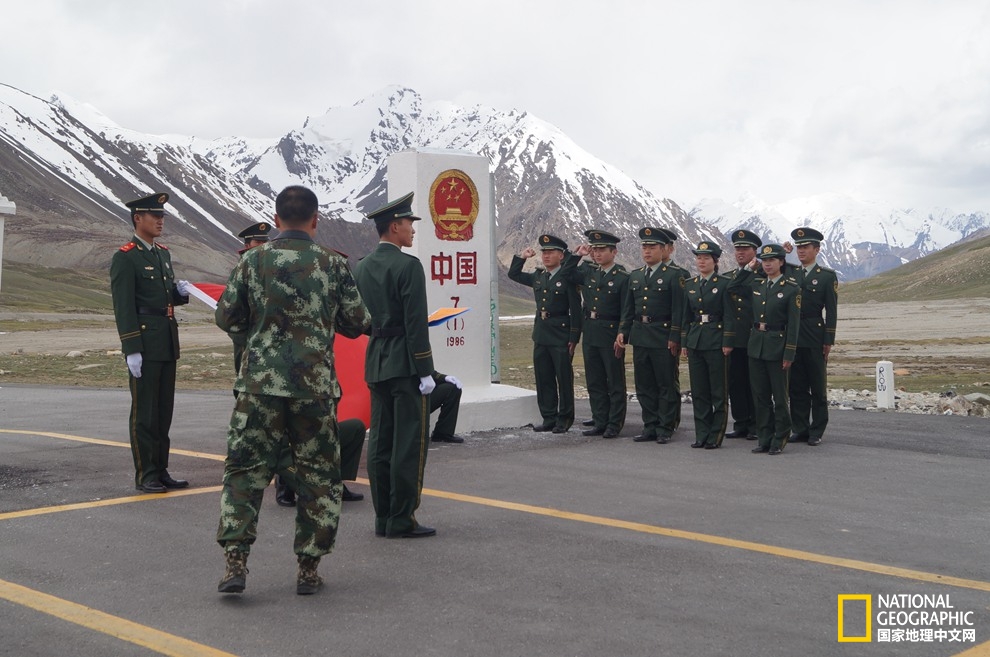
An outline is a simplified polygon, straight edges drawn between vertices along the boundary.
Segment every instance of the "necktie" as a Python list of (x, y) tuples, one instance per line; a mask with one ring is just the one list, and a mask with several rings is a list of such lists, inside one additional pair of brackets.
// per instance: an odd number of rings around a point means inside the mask
[(646, 281), (648, 282), (652, 282), (654, 270), (652, 266), (647, 268), (647, 272)]

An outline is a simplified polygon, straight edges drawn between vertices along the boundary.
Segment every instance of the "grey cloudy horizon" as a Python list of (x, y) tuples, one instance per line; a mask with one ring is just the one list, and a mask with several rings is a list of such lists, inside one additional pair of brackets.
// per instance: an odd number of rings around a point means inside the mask
[(369, 7), (359, 3), (243, 0), (147, 2), (140, 0), (41, 0), (5, 4), (0, 50), (0, 81), (43, 98), (57, 91), (93, 106), (121, 125), (143, 133), (276, 138), (331, 107), (350, 105), (392, 84), (412, 88), (426, 100), (524, 110), (556, 126), (593, 155), (617, 167), (658, 196), (672, 198), (687, 209), (702, 197), (718, 197), (730, 202), (747, 192), (771, 204), (821, 193), (840, 193), (901, 207), (947, 207), (959, 212), (990, 211), (990, 20), (990, 2), (970, 0), (920, 1), (840, 0), (830, 3), (776, 0), (672, 2), (506, 1), (462, 3), (382, 0)]

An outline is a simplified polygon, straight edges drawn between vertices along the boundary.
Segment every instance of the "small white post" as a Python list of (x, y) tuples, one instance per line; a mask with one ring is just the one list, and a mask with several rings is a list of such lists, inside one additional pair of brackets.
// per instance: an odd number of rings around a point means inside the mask
[(895, 405), (894, 394), (895, 389), (894, 380), (893, 363), (890, 361), (878, 361), (876, 365), (876, 381), (877, 407), (880, 409), (894, 409)]

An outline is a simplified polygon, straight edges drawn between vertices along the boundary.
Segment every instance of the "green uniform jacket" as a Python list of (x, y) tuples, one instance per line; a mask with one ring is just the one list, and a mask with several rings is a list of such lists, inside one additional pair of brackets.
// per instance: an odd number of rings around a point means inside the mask
[(723, 277), (731, 279), (726, 287), (730, 300), (727, 312), (732, 315), (734, 328), (731, 346), (735, 348), (747, 348), (753, 321), (752, 290), (751, 283), (756, 274), (751, 270), (743, 268), (737, 268), (731, 272), (727, 272)]
[(751, 331), (748, 346), (748, 358), (777, 361), (794, 361), (800, 327), (800, 312), (802, 300), (799, 286), (792, 280), (782, 275), (768, 292), (766, 276), (756, 276), (751, 282), (753, 318), (755, 323), (764, 323), (767, 327), (766, 331), (758, 330), (755, 326)]
[(646, 282), (646, 266), (629, 273), (628, 288), (623, 305), (620, 327), (625, 342), (635, 347), (666, 349), (668, 340), (679, 344), (684, 306), (683, 293), (685, 270), (673, 264), (660, 265), (652, 281)]
[(579, 262), (580, 256), (572, 253), (564, 263), (565, 271), (571, 281), (579, 285), (582, 293), (584, 313), (583, 338), (585, 346), (613, 347), (619, 328), (623, 303), (628, 290), (629, 274), (622, 265), (615, 264), (605, 273), (597, 264), (589, 262)]
[(215, 313), (216, 324), (238, 342), (244, 336), (245, 349), (234, 387), (238, 392), (301, 399), (340, 398), (341, 393), (334, 366), (333, 344), (336, 332), (354, 339), (370, 326), (370, 318), (345, 259), (336, 253), (315, 243), (302, 231), (284, 230), (279, 238), (245, 253), (232, 271)]
[[(116, 324), (124, 355), (141, 352), (143, 360), (154, 361), (175, 361), (180, 355), (177, 322), (168, 310), (169, 306), (188, 304), (189, 299), (180, 295), (175, 285), (170, 255), (166, 247), (157, 243), (154, 249), (148, 250), (135, 236), (132, 241), (122, 246), (112, 257), (110, 270), (111, 288)], [(155, 310), (157, 314), (147, 314), (141, 310)]]
[(368, 383), (375, 383), (401, 377), (423, 377), (431, 375), (434, 370), (429, 334), (427, 297), (424, 271), (420, 261), (389, 242), (380, 242), (376, 250), (359, 262), (355, 269), (355, 279), (372, 316), (372, 332), (366, 353), (365, 378)]
[(694, 350), (721, 350), (721, 348), (733, 346), (734, 336), (734, 320), (728, 286), (731, 280), (714, 272), (702, 290), (701, 283), (703, 277), (697, 276), (685, 281), (683, 318), (681, 332), (681, 346)]
[(538, 268), (532, 273), (521, 272), (526, 260), (516, 254), (511, 262), (508, 274), (510, 280), (533, 288), (537, 308), (532, 335), (532, 339), (535, 344), (554, 346), (563, 346), (579, 342), (582, 330), (581, 299), (576, 285), (572, 283), (562, 269), (551, 280), (545, 269)]
[(834, 270), (815, 264), (809, 273), (805, 273), (803, 269), (797, 269), (789, 272), (801, 289), (802, 306), (801, 311), (801, 327), (798, 341), (799, 347), (813, 347), (834, 344), (837, 324), (837, 307), (838, 287), (837, 276)]

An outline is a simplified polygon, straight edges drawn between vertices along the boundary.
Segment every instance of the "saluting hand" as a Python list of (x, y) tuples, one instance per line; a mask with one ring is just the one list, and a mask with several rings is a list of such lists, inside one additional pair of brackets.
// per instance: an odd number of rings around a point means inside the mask
[(528, 247), (520, 254), (522, 258), (527, 259), (532, 257), (537, 253), (532, 247)]

